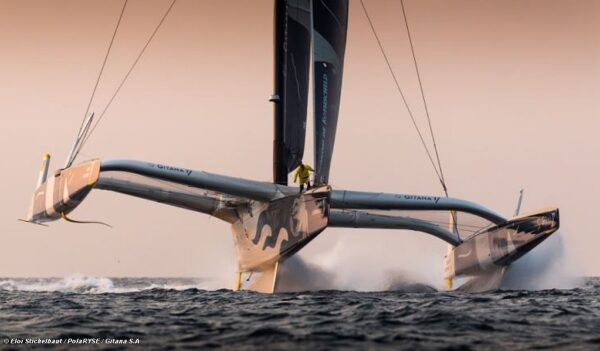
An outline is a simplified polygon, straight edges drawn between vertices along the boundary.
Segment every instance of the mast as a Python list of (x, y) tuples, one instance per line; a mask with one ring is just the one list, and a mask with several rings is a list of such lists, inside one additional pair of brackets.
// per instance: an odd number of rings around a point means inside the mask
[(273, 152), (273, 182), (277, 184), (287, 185), (287, 171), (285, 161), (285, 152), (283, 139), (284, 137), (284, 106), (282, 101), (285, 77), (284, 75), (285, 43), (286, 13), (286, 0), (274, 0), (274, 11), (274, 93), (269, 100), (274, 103), (274, 129)]

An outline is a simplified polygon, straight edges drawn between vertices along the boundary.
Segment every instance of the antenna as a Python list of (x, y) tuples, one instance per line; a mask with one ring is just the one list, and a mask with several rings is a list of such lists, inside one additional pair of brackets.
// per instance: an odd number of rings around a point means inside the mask
[(521, 189), (519, 193), (519, 196), (516, 209), (514, 214), (514, 218), (515, 217), (519, 215), (522, 202), (524, 189)]
[(38, 180), (36, 184), (36, 189), (40, 187), (45, 181), (46, 183), (49, 167), (51, 155), (47, 153), (43, 155), (43, 160), (39, 175)]

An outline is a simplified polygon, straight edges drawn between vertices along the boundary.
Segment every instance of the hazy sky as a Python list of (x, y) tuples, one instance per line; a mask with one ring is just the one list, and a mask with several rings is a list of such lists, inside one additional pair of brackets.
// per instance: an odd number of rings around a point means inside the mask
[[(553, 206), (561, 208), (561, 231), (568, 253), (577, 258), (585, 275), (600, 275), (600, 235), (594, 221), (598, 213), (600, 156), (600, 1), (504, 0), (487, 1), (405, 0), (405, 4), (451, 196), (474, 200), (508, 215), (513, 213), (520, 187), (525, 188), (524, 211)], [(73, 215), (74, 219), (107, 221), (115, 228), (56, 222), (46, 228), (16, 221), (26, 215), (43, 153), (53, 154), (52, 168), (62, 166), (80, 123), (122, 4), (118, 1), (0, 0), (0, 114), (3, 124), (0, 140), (3, 164), (2, 181), (0, 276), (60, 276), (75, 273), (100, 276), (219, 276), (224, 286), (233, 280), (234, 250), (229, 225), (200, 214), (96, 189)], [(179, 0), (79, 158), (139, 159), (267, 181), (271, 179), (272, 107), (267, 100), (272, 91), (272, 0)], [(341, 111), (330, 180), (334, 188), (421, 194), (442, 193), (385, 65), (358, 1), (351, 0)], [(300, 253), (309, 260), (362, 274), (390, 270), (440, 277), (446, 244), (425, 234), (399, 231), (328, 229)], [(166, 0), (130, 0), (92, 110), (100, 112), (170, 2)], [(425, 121), (399, 1), (365, 0), (402, 86), (423, 128)], [(309, 134), (306, 162), (312, 161), (312, 138)]]

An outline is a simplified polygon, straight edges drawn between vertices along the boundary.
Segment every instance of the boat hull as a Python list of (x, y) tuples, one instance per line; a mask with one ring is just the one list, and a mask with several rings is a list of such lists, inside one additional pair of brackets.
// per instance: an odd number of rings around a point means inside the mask
[(559, 228), (559, 209), (552, 209), (514, 218), (473, 236), (451, 250), (447, 257), (447, 262), (446, 278), (451, 278), (457, 276), (476, 276), (500, 267), (506, 267), (540, 244)]
[(49, 178), (35, 190), (30, 209), (26, 220), (30, 222), (39, 223), (47, 222), (57, 220), (75, 209), (84, 199), (92, 189), (98, 180), (100, 169), (100, 160), (92, 160), (78, 165), (57, 171), (53, 176)]
[(322, 187), (307, 192), (289, 196), (270, 202), (254, 202), (245, 209), (238, 209), (239, 220), (231, 224), (237, 253), (238, 268), (239, 272), (261, 271), (270, 267), (277, 262), (294, 254), (325, 229), (328, 223), (330, 188)]

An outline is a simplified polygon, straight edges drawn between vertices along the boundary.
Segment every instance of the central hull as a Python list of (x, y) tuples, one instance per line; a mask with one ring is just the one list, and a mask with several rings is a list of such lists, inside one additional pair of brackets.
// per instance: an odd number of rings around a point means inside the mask
[(321, 187), (306, 192), (287, 196), (270, 202), (252, 202), (245, 208), (237, 209), (238, 220), (231, 224), (237, 253), (238, 272), (249, 272), (262, 271), (271, 267), (276, 263), (294, 254), (320, 233), (327, 227), (328, 221), (330, 187)]

